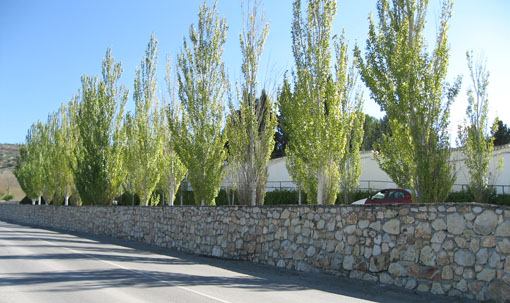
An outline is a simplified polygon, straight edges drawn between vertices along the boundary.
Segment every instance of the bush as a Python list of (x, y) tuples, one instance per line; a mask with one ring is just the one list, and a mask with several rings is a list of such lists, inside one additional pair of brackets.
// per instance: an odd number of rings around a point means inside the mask
[[(264, 205), (297, 205), (299, 201), (299, 195), (298, 191), (294, 190), (274, 190), (276, 191), (267, 192), (264, 201)], [(302, 191), (302, 204), (306, 204), (306, 194)]]
[(474, 199), (471, 193), (467, 190), (462, 190), (464, 191), (452, 192), (450, 193), (447, 198), (445, 202), (457, 202), (455, 203), (464, 202), (472, 202)]

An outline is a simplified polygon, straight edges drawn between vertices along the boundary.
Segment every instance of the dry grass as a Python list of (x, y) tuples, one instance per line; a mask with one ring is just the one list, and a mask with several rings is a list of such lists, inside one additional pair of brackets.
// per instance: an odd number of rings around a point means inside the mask
[(0, 193), (8, 193), (14, 196), (14, 200), (21, 200), (25, 195), (21, 189), (13, 173), (17, 157), (19, 156), (19, 146), (15, 144), (0, 144)]

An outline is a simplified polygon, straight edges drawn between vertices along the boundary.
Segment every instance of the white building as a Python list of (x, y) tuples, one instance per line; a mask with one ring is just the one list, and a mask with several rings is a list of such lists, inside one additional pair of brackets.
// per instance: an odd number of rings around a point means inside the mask
[[(360, 189), (379, 189), (396, 187), (389, 176), (381, 169), (375, 159), (372, 151), (361, 152), (361, 158), (362, 172), (360, 178)], [(498, 193), (505, 193), (510, 194), (510, 144), (500, 147), (496, 147), (494, 152), (489, 171), (490, 171), (491, 183), (495, 186)], [(286, 167), (286, 157), (270, 160), (268, 168), (268, 174), (267, 191), (272, 191), (276, 189), (296, 189), (296, 185), (291, 180)], [(453, 187), (453, 191), (459, 191), (463, 189), (467, 189), (469, 182), (467, 169), (464, 164), (464, 157), (461, 150), (457, 149), (453, 151), (451, 158), (455, 168), (457, 179)], [(499, 160), (503, 165), (502, 169), (498, 170), (497, 167)]]

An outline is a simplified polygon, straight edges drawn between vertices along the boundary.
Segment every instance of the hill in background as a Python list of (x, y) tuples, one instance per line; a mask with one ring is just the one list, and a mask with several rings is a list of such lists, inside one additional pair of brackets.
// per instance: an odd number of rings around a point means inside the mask
[(21, 189), (13, 173), (16, 162), (16, 160), (19, 156), (19, 145), (15, 144), (0, 144), (0, 193), (9, 194), (13, 195), (15, 200), (21, 200), (25, 195)]

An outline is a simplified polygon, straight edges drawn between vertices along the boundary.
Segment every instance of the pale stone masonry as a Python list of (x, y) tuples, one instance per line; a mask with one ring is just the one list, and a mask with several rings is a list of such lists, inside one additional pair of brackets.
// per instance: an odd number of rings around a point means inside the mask
[(479, 204), (467, 203), (463, 204), (417, 204), (394, 206), (293, 206), (233, 207), (71, 207), (58, 206), (0, 205), (0, 218), (16, 222), (98, 234), (144, 242), (163, 247), (169, 247), (193, 253), (233, 259), (239, 259), (302, 271), (318, 271), (382, 283), (435, 294), (476, 299), (482, 301), (510, 302), (510, 208)]

